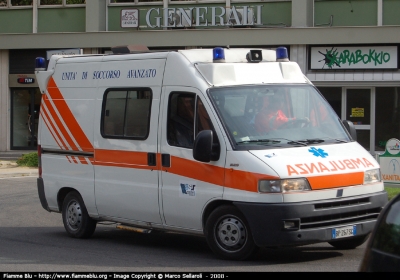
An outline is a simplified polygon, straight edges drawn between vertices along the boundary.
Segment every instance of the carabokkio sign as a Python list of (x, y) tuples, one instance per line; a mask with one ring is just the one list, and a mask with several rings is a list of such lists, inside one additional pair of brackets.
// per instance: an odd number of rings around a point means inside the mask
[(398, 62), (398, 46), (359, 46), (361, 47), (353, 46), (330, 46), (328, 47), (311, 47), (310, 52), (311, 61), (310, 66), (311, 70), (334, 70), (357, 69), (396, 69), (399, 67)]

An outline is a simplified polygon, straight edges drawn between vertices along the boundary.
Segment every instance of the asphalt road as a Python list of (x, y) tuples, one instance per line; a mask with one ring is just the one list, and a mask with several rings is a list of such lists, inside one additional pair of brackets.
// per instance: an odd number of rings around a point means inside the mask
[(209, 249), (204, 238), (179, 234), (166, 233), (154, 234), (144, 234), (116, 229), (114, 225), (98, 225), (93, 237), (86, 240), (74, 239), (67, 236), (62, 223), (61, 214), (47, 212), (41, 206), (37, 193), (35, 177), (0, 179), (0, 272), (194, 272), (329, 272), (357, 272), (365, 246), (365, 244), (355, 250), (337, 250), (326, 243), (292, 248), (274, 249), (261, 249), (255, 258), (249, 261), (227, 261), (217, 259)]

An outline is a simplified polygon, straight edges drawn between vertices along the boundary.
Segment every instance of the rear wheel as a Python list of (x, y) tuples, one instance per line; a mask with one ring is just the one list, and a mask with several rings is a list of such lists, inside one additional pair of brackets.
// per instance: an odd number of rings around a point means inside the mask
[(362, 235), (364, 236), (355, 237), (350, 239), (346, 239), (328, 242), (329, 244), (338, 249), (353, 249), (365, 243), (368, 238), (369, 235)]
[(65, 228), (67, 232), (71, 237), (80, 238), (87, 238), (91, 236), (94, 232), (96, 227), (96, 221), (89, 217), (87, 210), (81, 197), (77, 192), (73, 191), (73, 192), (68, 193), (63, 202), (62, 211), (63, 223)]
[(214, 210), (206, 221), (205, 233), (208, 244), (212, 251), (220, 258), (234, 260), (244, 260), (249, 258), (254, 255), (258, 248), (255, 244), (252, 236), (250, 228), (244, 216), (236, 207), (229, 205), (224, 205)]

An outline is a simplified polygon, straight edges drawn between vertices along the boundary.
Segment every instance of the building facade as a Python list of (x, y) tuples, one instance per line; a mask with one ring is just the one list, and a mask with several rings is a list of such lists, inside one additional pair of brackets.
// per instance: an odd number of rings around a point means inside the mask
[(292, 61), (296, 61), (306, 75), (318, 88), (342, 119), (354, 121), (359, 143), (373, 154), (384, 151), (386, 142), (392, 138), (400, 138), (400, 57), (399, 53), (400, 39), (400, 0), (355, 0), (351, 1), (335, 0), (196, 0), (192, 1), (166, 0), (162, 1), (144, 0), (0, 0), (0, 151), (23, 150), (36, 150), (37, 125), (41, 96), (34, 77), (34, 59), (39, 56), (48, 58), (54, 53), (68, 53), (100, 54), (109, 52), (111, 47), (125, 45), (145, 45), (151, 50), (172, 50), (189, 48), (236, 47), (264, 48), (287, 47)]

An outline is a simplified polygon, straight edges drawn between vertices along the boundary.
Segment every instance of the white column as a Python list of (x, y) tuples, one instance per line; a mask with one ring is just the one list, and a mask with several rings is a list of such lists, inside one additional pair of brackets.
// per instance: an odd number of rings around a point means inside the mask
[(313, 6), (314, 1), (312, 0), (295, 0), (297, 1), (292, 1), (292, 27), (312, 27), (313, 25), (313, 19), (314, 15)]
[(8, 83), (8, 77), (9, 61), (8, 50), (0, 50), (0, 151), (6, 151), (9, 149), (10, 145), (10, 99)]
[(377, 24), (378, 26), (382, 26), (383, 24), (383, 0), (378, 0), (377, 3)]
[(33, 33), (37, 33), (38, 31), (38, 4), (39, 0), (34, 0), (32, 1), (33, 15), (33, 21), (32, 25), (33, 29), (32, 31)]
[(85, 9), (86, 13), (86, 32), (92, 32), (107, 31), (108, 27), (108, 0), (86, 0), (86, 5)]

